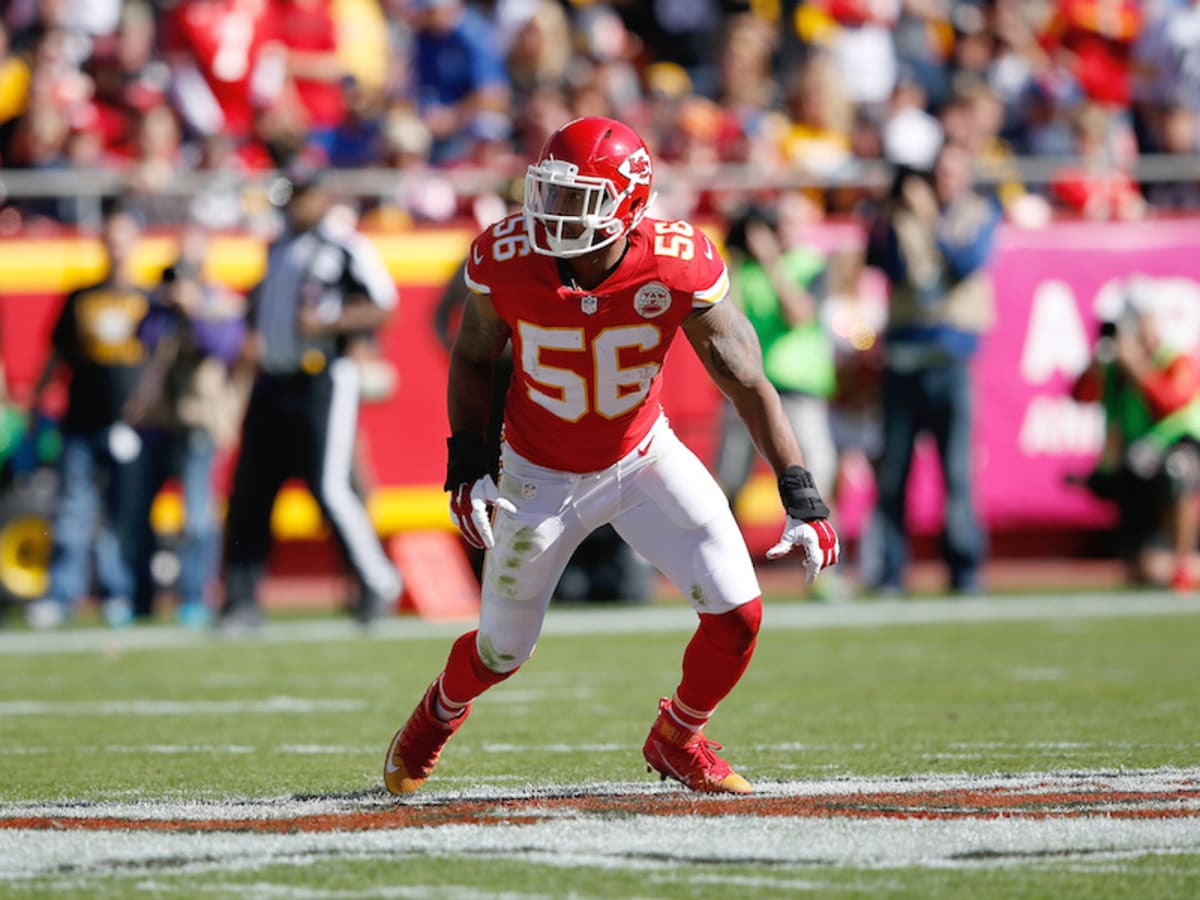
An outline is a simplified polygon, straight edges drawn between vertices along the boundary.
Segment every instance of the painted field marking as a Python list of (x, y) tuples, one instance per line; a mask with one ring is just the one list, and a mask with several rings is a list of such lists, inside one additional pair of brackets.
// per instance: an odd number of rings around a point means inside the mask
[(316, 712), (360, 712), (368, 708), (368, 703), (361, 699), (326, 699), (277, 696), (258, 700), (232, 700), (228, 701), (200, 700), (158, 701), (152, 700), (104, 701), (80, 701), (20, 700), (0, 701), (0, 716), (147, 716), (152, 717), (169, 716), (258, 714), (308, 714)]
[(1019, 776), (923, 776), (895, 779), (844, 778), (759, 784), (750, 797), (705, 796), (654, 783), (604, 784), (517, 789), (498, 786), (428, 793), (398, 803), (378, 789), (350, 794), (242, 800), (0, 804), (0, 882), (35, 877), (101, 876), (108, 873), (241, 870), (333, 854), (365, 859), (405, 854), (519, 857), (543, 865), (669, 868), (714, 861), (789, 866), (984, 866), (1071, 862), (1092, 865), (1154, 854), (1200, 854), (1200, 769), (1129, 772), (1036, 773)]

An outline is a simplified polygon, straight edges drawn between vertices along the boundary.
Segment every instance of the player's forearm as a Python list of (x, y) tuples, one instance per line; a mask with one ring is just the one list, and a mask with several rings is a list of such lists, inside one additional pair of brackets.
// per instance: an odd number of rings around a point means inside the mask
[(777, 476), (781, 475), (789, 466), (804, 465), (803, 454), (775, 389), (765, 382), (745, 387), (731, 393), (731, 398), (756, 448)]
[(483, 437), (486, 432), (491, 412), (492, 383), (493, 377), (492, 364), (469, 360), (457, 353), (452, 353), (448, 385), (448, 417), (452, 435), (463, 431)]
[(391, 314), (391, 310), (380, 307), (370, 302), (359, 302), (346, 307), (339, 318), (339, 325), (345, 332), (377, 331), (385, 325)]

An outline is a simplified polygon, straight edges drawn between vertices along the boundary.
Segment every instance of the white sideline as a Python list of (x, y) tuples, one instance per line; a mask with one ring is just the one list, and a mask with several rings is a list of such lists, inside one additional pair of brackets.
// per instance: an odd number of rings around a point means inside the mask
[[(988, 596), (969, 600), (939, 599), (858, 601), (832, 604), (769, 601), (765, 604), (764, 627), (776, 629), (879, 627), (958, 622), (1035, 621), (1200, 615), (1200, 596), (1182, 597), (1166, 592), (1122, 592)], [(468, 621), (436, 622), (404, 616), (378, 622), (367, 631), (347, 618), (267, 623), (257, 635), (222, 639), (211, 633), (199, 633), (171, 625), (146, 625), (118, 631), (96, 628), (43, 632), (18, 631), (0, 632), (0, 654), (36, 654), (195, 647), (234, 642), (299, 643), (362, 640), (400, 641), (455, 637), (474, 624)], [(645, 606), (597, 605), (586, 608), (551, 607), (543, 633), (564, 635), (687, 632), (695, 627), (694, 613), (681, 602)]]

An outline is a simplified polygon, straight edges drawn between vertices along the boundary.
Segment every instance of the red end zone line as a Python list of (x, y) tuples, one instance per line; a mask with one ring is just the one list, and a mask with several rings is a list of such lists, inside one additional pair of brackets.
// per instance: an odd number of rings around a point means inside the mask
[(471, 800), (408, 806), (399, 804), (392, 810), (352, 811), (280, 818), (140, 819), (116, 817), (38, 816), (0, 818), (0, 829), (69, 830), (91, 831), (110, 830), (174, 832), (232, 832), (287, 833), (378, 830), (460, 824), (533, 824), (565, 810), (581, 814), (737, 816), (940, 820), (1017, 818), (1034, 820), (1094, 816), (1118, 819), (1200, 818), (1200, 805), (1184, 805), (1184, 801), (1200, 801), (1200, 788), (1165, 791), (1096, 791), (1014, 792), (998, 789), (813, 795), (801, 797), (706, 797), (686, 794), (666, 798), (638, 796), (531, 798), (488, 801)]

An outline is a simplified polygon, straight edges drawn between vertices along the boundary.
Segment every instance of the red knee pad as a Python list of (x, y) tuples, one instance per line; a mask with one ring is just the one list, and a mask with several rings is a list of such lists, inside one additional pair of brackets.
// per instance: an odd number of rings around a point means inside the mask
[(732, 656), (741, 656), (752, 650), (761, 624), (762, 614), (762, 606), (761, 597), (755, 599), (735, 609), (723, 614), (700, 614), (699, 630), (712, 645), (721, 651)]

